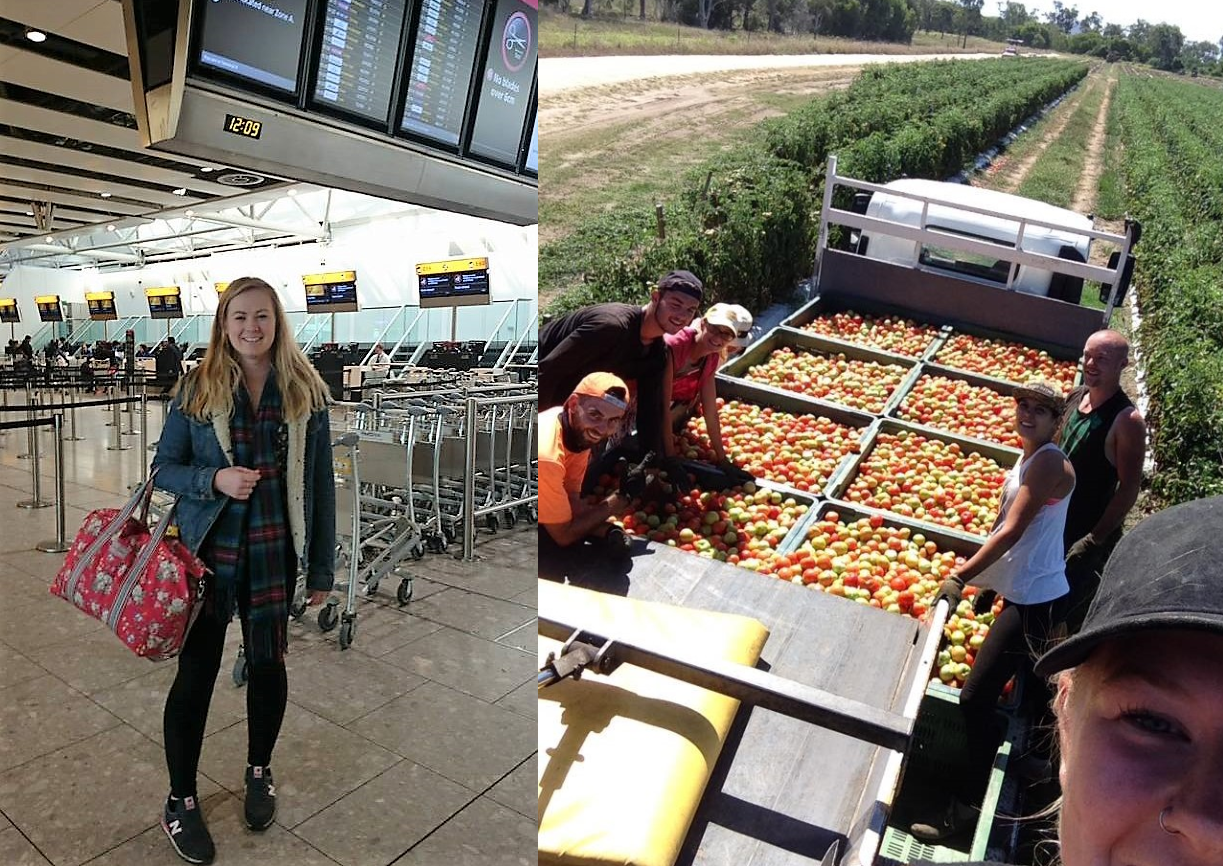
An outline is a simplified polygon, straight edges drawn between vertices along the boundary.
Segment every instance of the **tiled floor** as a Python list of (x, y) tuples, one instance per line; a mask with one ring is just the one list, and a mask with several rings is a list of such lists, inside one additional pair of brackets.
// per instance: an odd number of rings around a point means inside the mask
[[(201, 762), (200, 795), (218, 850), (217, 863), (376, 866), (391, 864), (524, 864), (536, 862), (534, 632), (536, 591), (535, 532), (522, 524), (515, 531), (481, 535), (472, 564), (440, 553), (413, 564), (416, 597), (402, 610), (392, 598), (398, 580), (384, 579), (378, 601), (358, 600), (358, 630), (352, 648), (340, 652), (334, 631), (323, 635), (311, 614), (291, 627), (288, 711), (273, 762), (279, 803), (277, 823), (262, 835), (245, 830), (240, 814), (245, 755), (245, 693), (230, 678), (240, 630), (230, 628), (230, 648), (215, 691)], [(37, 542), (55, 537), (55, 508), (28, 510), (14, 505), (30, 497), (32, 484), (24, 431), (0, 433), (0, 863), (4, 866), (120, 866), (179, 863), (156, 822), (168, 785), (162, 749), (161, 713), (174, 662), (155, 664), (130, 656), (102, 626), (46, 591), (64, 557), (35, 550)], [(90, 508), (120, 505), (149, 453), (140, 451), (136, 436), (122, 437), (131, 450), (110, 451), (109, 418), (96, 408), (79, 411), (77, 426), (85, 441), (66, 443), (66, 529), (69, 540)], [(42, 435), (43, 498), (54, 497), (50, 432)], [(153, 438), (160, 425), (160, 406), (151, 404), (149, 426)]]

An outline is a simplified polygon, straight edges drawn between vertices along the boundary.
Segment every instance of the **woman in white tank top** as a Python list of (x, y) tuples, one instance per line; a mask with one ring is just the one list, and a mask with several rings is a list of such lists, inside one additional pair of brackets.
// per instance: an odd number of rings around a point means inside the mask
[(1063, 536), (1068, 505), (1076, 481), (1071, 463), (1054, 443), (1066, 407), (1061, 390), (1047, 382), (1034, 382), (1015, 390), (1016, 408), (1015, 429), (1023, 441), (1023, 456), (1008, 476), (998, 519), (984, 545), (946, 580), (934, 599), (947, 598), (954, 612), (966, 583), (999, 593), (1007, 602), (974, 660), (973, 668), (960, 695), (960, 707), (966, 718), (970, 772), (960, 781), (950, 808), (939, 820), (912, 825), (911, 833), (924, 841), (943, 841), (974, 823), (977, 812), (972, 806), (982, 795), (998, 744), (992, 717), (1007, 681), (1042, 651), (1050, 630), (1052, 602), (1069, 592), (1064, 567)]

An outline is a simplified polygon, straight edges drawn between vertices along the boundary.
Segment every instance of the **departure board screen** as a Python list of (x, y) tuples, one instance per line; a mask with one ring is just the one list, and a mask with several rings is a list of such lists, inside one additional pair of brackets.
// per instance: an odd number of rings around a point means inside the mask
[(483, 4), (477, 0), (423, 0), (420, 7), (401, 129), (452, 146), (458, 145), (463, 124), (469, 86), (478, 45)]
[(291, 94), (297, 92), (297, 76), (302, 44), (308, 0), (213, 0), (199, 3), (199, 12), (203, 18), (200, 40), (199, 62), (202, 66), (234, 75)]
[(533, 129), (525, 161), (525, 168), (538, 174), (538, 116), (537, 114), (534, 121)]
[(472, 153), (512, 167), (518, 165), (519, 149), (531, 96), (531, 86), (534, 78), (538, 45), (537, 36), (538, 0), (497, 0), (495, 13), (485, 65), (481, 75), (478, 100), (470, 147)]
[(315, 100), (373, 120), (385, 122), (389, 109), (406, 7), (406, 0), (328, 0), (325, 12), (318, 70), (314, 91)]

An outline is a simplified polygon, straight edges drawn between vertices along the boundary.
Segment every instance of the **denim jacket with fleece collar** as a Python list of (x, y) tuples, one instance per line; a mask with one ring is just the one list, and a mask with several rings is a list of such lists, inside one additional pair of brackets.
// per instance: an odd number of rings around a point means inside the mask
[[(228, 417), (213, 416), (209, 421), (199, 421), (182, 412), (182, 395), (189, 383), (184, 388), (174, 398), (151, 465), (156, 471), (155, 486), (179, 496), (175, 517), (183, 544), (197, 554), (229, 498), (213, 488), (213, 480), (218, 470), (234, 464)], [(312, 413), (306, 420), (288, 422), (287, 487), (290, 531), (300, 567), (307, 573), (307, 590), (331, 590), (334, 582), (335, 556), (335, 486), (328, 410), (324, 409)]]

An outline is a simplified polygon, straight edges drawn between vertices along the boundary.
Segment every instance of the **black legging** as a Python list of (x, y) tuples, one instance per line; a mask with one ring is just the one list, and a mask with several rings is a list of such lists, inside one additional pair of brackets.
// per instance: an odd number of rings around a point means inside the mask
[[(177, 675), (168, 695), (164, 711), (163, 730), (172, 797), (196, 796), (196, 778), (209, 707), (222, 659), (227, 623), (201, 613), (189, 634), (179, 658)], [(268, 767), (283, 720), (287, 701), (287, 678), (284, 662), (271, 662), (250, 665), (246, 696), (248, 720), (248, 765)]]
[(969, 770), (959, 793), (966, 800), (979, 797), (988, 778), (999, 743), (995, 722), (997, 703), (1008, 681), (1018, 672), (1028, 670), (1034, 658), (1042, 652), (1050, 631), (1052, 601), (1033, 605), (1007, 604), (991, 626), (989, 633), (976, 656), (973, 666), (960, 695), (960, 707), (965, 719), (969, 762)]

